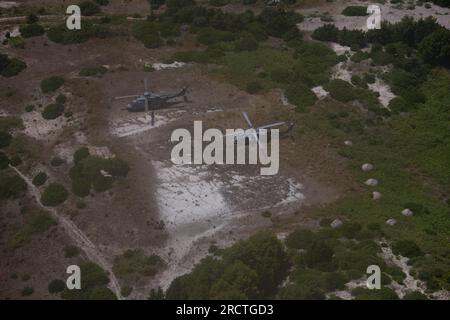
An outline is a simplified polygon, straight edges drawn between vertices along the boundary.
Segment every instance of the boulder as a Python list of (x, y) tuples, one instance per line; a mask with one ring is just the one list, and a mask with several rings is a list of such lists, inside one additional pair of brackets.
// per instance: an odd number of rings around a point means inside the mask
[(379, 192), (375, 191), (372, 193), (372, 198), (373, 200), (377, 200), (381, 198), (382, 196), (383, 195)]
[(342, 226), (343, 222), (339, 219), (335, 219), (335, 221), (334, 219), (330, 225), (333, 229), (340, 228), (338, 227)]
[(374, 166), (373, 165), (369, 163), (366, 163), (362, 165), (362, 170), (367, 172), (368, 171), (369, 171), (373, 170)]
[(366, 185), (371, 186), (377, 186), (378, 184), (378, 180), (371, 178), (369, 179), (365, 182)]
[(388, 219), (386, 222), (386, 224), (391, 225), (389, 226), (393, 226), (397, 223), (396, 219), (390, 218), (392, 219)]
[(414, 214), (409, 208), (405, 208), (407, 209), (402, 210), (401, 214), (405, 216), (412, 216)]

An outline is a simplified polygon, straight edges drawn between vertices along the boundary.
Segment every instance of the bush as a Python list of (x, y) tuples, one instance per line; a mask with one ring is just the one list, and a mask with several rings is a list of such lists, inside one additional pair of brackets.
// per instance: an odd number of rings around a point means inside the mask
[(34, 289), (31, 287), (24, 287), (22, 290), (21, 294), (23, 295), (21, 296), (29, 296), (33, 294), (34, 293)]
[(74, 178), (76, 179), (72, 179), (71, 189), (74, 194), (80, 197), (85, 197), (89, 195), (90, 194), (91, 184), (89, 180), (82, 178)]
[(3, 68), (0, 68), (1, 70), (0, 72), (2, 76), (9, 78), (18, 74), (27, 67), (26, 63), (16, 58), (12, 58), (14, 59), (9, 60), (8, 64)]
[(101, 76), (107, 72), (107, 70), (105, 67), (101, 66), (89, 66), (81, 69), (79, 73), (80, 76), (88, 77), (89, 76)]
[(64, 104), (67, 100), (66, 96), (62, 94), (59, 94), (56, 98), (56, 100), (55, 98), (56, 103), (60, 104)]
[(428, 297), (422, 293), (417, 291), (413, 291), (415, 292), (410, 292), (404, 295), (403, 300), (428, 300)]
[(241, 39), (236, 43), (235, 48), (236, 51), (253, 51), (257, 50), (259, 45), (257, 41), (253, 38), (251, 37), (245, 37)]
[(20, 27), (20, 31), (21, 35), (25, 38), (29, 38), (31, 37), (43, 35), (45, 32), (44, 28), (40, 25), (36, 23), (32, 23), (34, 24), (27, 24)]
[(297, 83), (289, 86), (288, 87), (285, 92), (287, 98), (289, 102), (299, 107), (308, 107), (314, 105), (317, 100), (316, 96), (308, 87), (301, 83)]
[(318, 28), (313, 31), (312, 36), (313, 39), (321, 41), (338, 42), (339, 36), (339, 29), (332, 24), (326, 24), (323, 26)]
[(348, 102), (355, 99), (355, 94), (353, 86), (347, 82), (343, 80), (339, 79), (334, 79), (336, 80), (331, 80), (325, 87), (326, 90), (329, 91), (330, 95), (335, 99), (342, 102)]
[(450, 42), (450, 31), (444, 28), (437, 30), (425, 37), (419, 45), (419, 49), (425, 61), (435, 64), (439, 64), (446, 67), (450, 67), (450, 46), (448, 45)]
[(29, 104), (29, 105), (26, 106), (25, 109), (26, 112), (32, 112), (34, 109), (34, 105)]
[(162, 269), (165, 265), (164, 261), (158, 256), (154, 254), (149, 256), (145, 255), (142, 250), (126, 250), (122, 255), (115, 257), (114, 262), (113, 269), (116, 274), (121, 277), (133, 276), (146, 276), (150, 277), (153, 276)]
[(367, 11), (367, 7), (363, 6), (347, 6), (342, 12), (343, 15), (348, 16), (364, 16), (368, 15)]
[(210, 45), (218, 42), (225, 41), (231, 41), (235, 40), (235, 36), (232, 32), (219, 30), (214, 28), (208, 27), (207, 28), (203, 28), (198, 32), (197, 36), (197, 40), (201, 43), (206, 45)]
[(47, 206), (51, 206), (51, 207), (60, 205), (61, 204), (67, 200), (69, 194), (63, 185), (56, 183), (51, 183), (45, 190), (42, 195), (41, 197), (41, 201), (43, 205)]
[(299, 228), (296, 229), (287, 236), (285, 243), (287, 247), (297, 249), (305, 249), (310, 248), (317, 238), (315, 234), (311, 231), (307, 229)]
[(7, 168), (10, 162), (10, 161), (6, 154), (2, 152), (0, 152), (0, 170)]
[(66, 287), (66, 285), (64, 281), (57, 279), (53, 280), (48, 284), (48, 290), (50, 294), (54, 294), (61, 293)]
[(52, 158), (50, 162), (51, 166), (56, 167), (60, 166), (60, 165), (64, 164), (64, 160), (57, 156), (56, 156)]
[(146, 48), (155, 48), (160, 47), (163, 43), (161, 38), (159, 34), (158, 27), (154, 22), (147, 21), (145, 22), (139, 22), (134, 24), (132, 28), (132, 33), (135, 38), (143, 43)]
[(28, 15), (26, 19), (26, 23), (29, 24), (33, 24), (38, 22), (39, 21), (39, 17), (35, 14), (32, 13)]
[(101, 11), (100, 6), (95, 3), (91, 1), (84, 1), (79, 4), (79, 5), (81, 12), (82, 15), (87, 16), (91, 16), (100, 13)]
[(62, 24), (51, 28), (47, 31), (47, 37), (52, 41), (57, 43), (66, 44), (81, 43), (86, 41), (91, 38), (104, 38), (109, 35), (109, 31), (103, 26), (95, 24), (90, 21), (83, 21), (83, 27), (79, 30), (71, 30), (67, 29), (66, 25)]
[(352, 295), (358, 300), (398, 300), (398, 297), (396, 293), (393, 289), (387, 287), (383, 287), (379, 290), (371, 290), (367, 288), (363, 287), (358, 287), (352, 290)]
[(262, 86), (258, 83), (260, 82), (252, 81), (247, 84), (246, 89), (247, 93), (254, 94), (258, 93), (261, 89), (262, 91)]
[(421, 256), (424, 254), (416, 243), (412, 241), (408, 240), (401, 240), (397, 242), (396, 242), (393, 247), (393, 251), (397, 254), (399, 254), (403, 256), (411, 258), (419, 256)]
[(34, 176), (32, 183), (36, 186), (40, 186), (44, 184), (47, 180), (47, 174), (44, 172), (40, 172)]
[(65, 108), (63, 104), (55, 103), (54, 103), (45, 107), (41, 114), (44, 119), (49, 120), (55, 119), (62, 115), (64, 111)]
[(9, 133), (4, 131), (0, 131), (0, 148), (3, 148), (9, 146), (11, 142), (12, 138), (12, 137)]
[(0, 173), (0, 199), (18, 198), (27, 188), (27, 186), (25, 182), (20, 176), (16, 175), (8, 175)]
[(52, 76), (50, 77), (45, 79), (41, 81), (41, 90), (43, 93), (47, 93), (55, 91), (65, 83), (64, 78), (59, 76)]
[(316, 241), (309, 247), (304, 257), (306, 265), (311, 268), (321, 268), (327, 265), (331, 262), (334, 252), (332, 248), (325, 243)]
[(74, 153), (73, 159), (75, 164), (86, 158), (90, 155), (88, 147), (84, 146), (80, 148)]

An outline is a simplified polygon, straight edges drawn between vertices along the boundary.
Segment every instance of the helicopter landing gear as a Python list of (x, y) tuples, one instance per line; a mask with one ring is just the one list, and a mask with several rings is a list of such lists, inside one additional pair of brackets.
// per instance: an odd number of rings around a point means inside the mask
[(154, 111), (151, 111), (151, 126), (154, 126), (154, 122), (155, 118)]

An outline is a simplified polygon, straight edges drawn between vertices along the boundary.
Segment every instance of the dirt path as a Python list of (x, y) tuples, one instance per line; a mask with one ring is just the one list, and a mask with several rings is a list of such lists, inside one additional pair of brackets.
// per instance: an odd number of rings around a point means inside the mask
[(119, 300), (123, 300), (119, 283), (112, 270), (111, 266), (103, 256), (95, 245), (73, 222), (58, 213), (56, 209), (44, 206), (40, 200), (41, 196), (39, 189), (31, 182), (31, 180), (15, 167), (10, 165), (10, 166), (27, 184), (30, 188), (32, 194), (35, 198), (38, 205), (47, 211), (49, 211), (72, 239), (76, 244), (76, 245), (82, 249), (90, 260), (100, 266), (109, 273), (110, 282), (109, 286)]

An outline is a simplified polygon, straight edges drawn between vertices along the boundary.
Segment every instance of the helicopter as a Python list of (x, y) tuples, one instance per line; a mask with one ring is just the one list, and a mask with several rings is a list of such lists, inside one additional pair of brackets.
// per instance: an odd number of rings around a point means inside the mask
[(170, 107), (169, 106), (167, 101), (179, 97), (183, 97), (185, 102), (187, 102), (187, 98), (186, 95), (187, 91), (187, 87), (183, 87), (179, 92), (166, 94), (157, 94), (153, 92), (148, 91), (147, 80), (148, 79), (144, 79), (144, 93), (139, 95), (131, 95), (115, 97), (115, 100), (125, 99), (129, 99), (134, 98), (127, 105), (126, 109), (130, 112), (147, 112), (151, 111), (151, 115), (152, 125), (154, 124), (154, 111), (162, 109)]
[[(234, 133), (226, 136), (233, 136), (235, 143), (241, 138), (239, 137), (245, 136), (245, 141), (247, 145), (251, 140), (252, 140), (259, 144), (260, 144), (259, 136), (262, 129), (267, 129), (277, 127), (287, 126), (287, 128), (279, 133), (279, 137), (282, 138), (286, 136), (294, 127), (294, 122), (278, 122), (269, 124), (255, 128), (250, 119), (247, 112), (243, 111), (242, 114), (248, 126), (248, 129), (255, 129), (253, 134), (249, 135), (243, 132)], [(270, 131), (267, 131), (268, 141), (271, 138)]]

